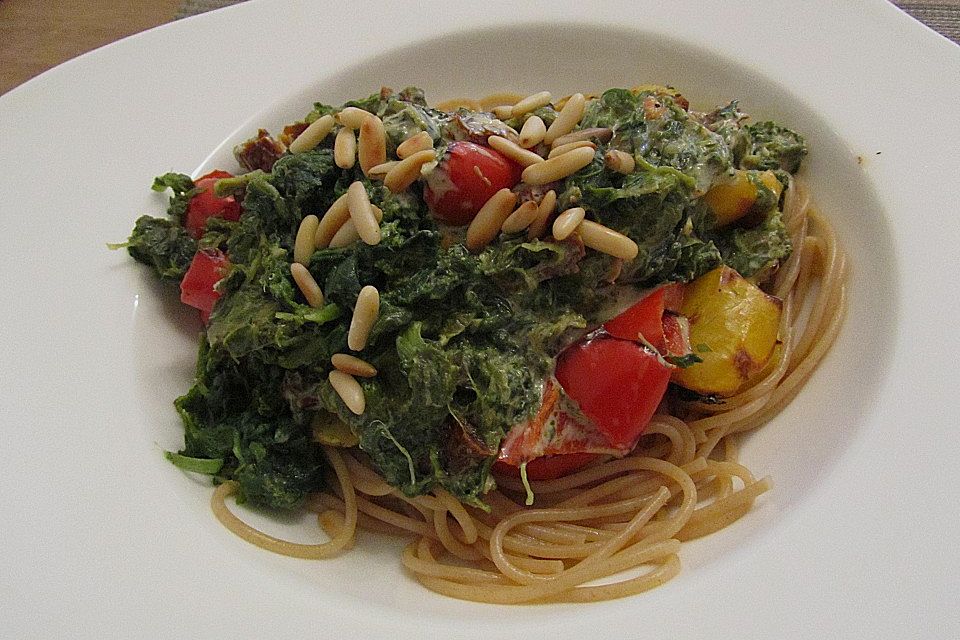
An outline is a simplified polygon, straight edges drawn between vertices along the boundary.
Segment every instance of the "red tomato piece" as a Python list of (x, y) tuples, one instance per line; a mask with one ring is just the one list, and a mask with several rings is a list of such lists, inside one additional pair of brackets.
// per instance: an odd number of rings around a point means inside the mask
[(661, 351), (664, 344), (664, 335), (662, 321), (664, 310), (664, 288), (658, 288), (622, 313), (604, 324), (604, 329), (613, 336), (627, 340), (637, 341), (639, 336)]
[(679, 313), (682, 304), (685, 291), (685, 283), (671, 283), (661, 287), (664, 296), (663, 300), (664, 306), (664, 310), (674, 313)]
[(583, 413), (594, 422), (600, 432), (615, 446), (632, 446), (646, 427), (665, 393), (671, 374), (671, 368), (663, 362), (658, 355), (636, 342), (609, 336), (601, 336), (572, 345), (558, 357), (555, 376), (569, 396), (578, 403)]
[(667, 313), (663, 316), (663, 327), (665, 339), (665, 346), (664, 351), (665, 355), (681, 357), (692, 353), (692, 347), (690, 343), (689, 328), (689, 320), (684, 316)]
[(224, 253), (216, 249), (205, 249), (196, 253), (180, 285), (181, 291), (181, 302), (200, 310), (201, 318), (205, 325), (208, 323), (210, 314), (220, 294), (214, 287), (226, 274), (230, 266), (229, 260)]
[(197, 192), (191, 199), (188, 205), (184, 226), (195, 238), (199, 238), (206, 230), (207, 222), (210, 217), (221, 217), (228, 220), (238, 220), (241, 213), (241, 206), (232, 195), (219, 199), (214, 193), (214, 185), (218, 179), (233, 177), (230, 173), (218, 170), (209, 173), (197, 179), (194, 183)]
[[(571, 454), (541, 456), (527, 462), (526, 473), (528, 480), (549, 480), (565, 476), (581, 469), (601, 456), (600, 454), (588, 453), (570, 453)], [(517, 478), (521, 477), (520, 468), (505, 462), (497, 460), (494, 464), (495, 471), (503, 475)]]
[(435, 218), (454, 225), (466, 225), (472, 220), (483, 205), (500, 189), (511, 188), (519, 182), (522, 170), (520, 166), (493, 149), (467, 141), (457, 141), (450, 144), (441, 162), (427, 177), (424, 198)]

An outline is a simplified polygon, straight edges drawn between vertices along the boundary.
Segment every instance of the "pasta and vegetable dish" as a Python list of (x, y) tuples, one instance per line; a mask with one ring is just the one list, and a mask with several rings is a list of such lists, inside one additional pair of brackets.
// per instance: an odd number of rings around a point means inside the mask
[[(407, 537), (401, 563), (427, 588), (452, 597), (494, 603), (603, 600), (659, 586), (678, 572), (681, 544), (734, 523), (771, 484), (737, 462), (737, 436), (766, 422), (793, 398), (833, 342), (843, 317), (845, 260), (828, 222), (812, 207), (797, 172), (808, 149), (801, 135), (772, 121), (750, 124), (736, 103), (699, 113), (672, 87), (644, 86), (554, 100), (548, 92), (451, 101), (431, 107), (417, 88), (381, 92), (337, 107), (320, 104), (275, 137), (264, 130), (233, 150), (242, 172), (215, 171), (196, 179), (172, 172), (155, 179), (155, 191), (173, 190), (166, 217), (141, 216), (124, 248), (164, 279), (179, 284), (181, 301), (198, 309), (203, 325), (194, 385), (174, 403), (184, 423), (184, 448), (166, 455), (177, 467), (213, 477), (215, 516), (242, 538), (276, 553), (318, 559), (347, 551), (364, 529)], [(304, 545), (278, 539), (245, 523), (228, 505), (228, 497), (254, 505), (315, 511), (328, 542)]]

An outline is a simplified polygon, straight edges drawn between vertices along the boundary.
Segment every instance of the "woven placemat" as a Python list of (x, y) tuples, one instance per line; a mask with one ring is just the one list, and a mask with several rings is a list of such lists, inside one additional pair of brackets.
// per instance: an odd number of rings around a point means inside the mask
[[(960, 44), (960, 0), (920, 0), (906, 1), (894, 0), (894, 3), (910, 15), (950, 39), (954, 42)], [(185, 0), (176, 14), (177, 19), (205, 12), (238, 3), (245, 0)]]

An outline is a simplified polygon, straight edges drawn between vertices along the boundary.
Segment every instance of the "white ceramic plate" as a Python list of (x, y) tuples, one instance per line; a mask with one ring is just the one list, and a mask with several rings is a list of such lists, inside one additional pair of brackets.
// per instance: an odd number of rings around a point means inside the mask
[[(743, 4), (679, 2), (421, 3), (404, 7), (357, 0), (349, 3), (253, 2), (153, 30), (69, 62), (0, 98), (0, 307), (0, 635), (114, 637), (286, 636), (501, 637), (958, 637), (958, 517), (956, 380), (960, 247), (960, 49), (882, 2), (760, 2)], [(836, 347), (792, 406), (745, 443), (746, 462), (777, 485), (744, 520), (712, 537), (684, 546), (682, 575), (658, 590), (636, 597), (593, 605), (494, 607), (457, 602), (426, 592), (401, 570), (397, 543), (375, 537), (339, 559), (315, 563), (278, 557), (249, 546), (219, 527), (207, 509), (209, 488), (165, 463), (159, 451), (181, 444), (181, 428), (170, 401), (188, 387), (197, 342), (194, 315), (122, 253), (106, 251), (105, 242), (125, 239), (137, 214), (162, 212), (164, 199), (148, 190), (153, 175), (230, 164), (229, 143), (304, 114), (313, 100), (332, 102), (373, 93), (381, 85), (421, 84), (432, 100), (504, 90), (593, 91), (642, 82), (674, 83), (701, 108), (737, 96), (750, 114), (783, 121), (807, 133), (812, 151), (805, 173), (848, 248), (853, 263), (849, 317)]]

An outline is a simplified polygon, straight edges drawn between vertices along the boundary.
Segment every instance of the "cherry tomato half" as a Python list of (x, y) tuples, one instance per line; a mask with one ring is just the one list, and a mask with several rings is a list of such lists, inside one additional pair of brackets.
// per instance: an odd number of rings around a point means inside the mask
[(230, 266), (229, 260), (224, 253), (216, 249), (205, 249), (196, 253), (180, 285), (181, 291), (181, 302), (200, 310), (200, 315), (204, 325), (208, 324), (210, 314), (220, 294), (214, 287), (225, 275)]
[(671, 368), (664, 364), (658, 355), (636, 342), (611, 336), (601, 336), (572, 345), (558, 357), (555, 375), (567, 394), (578, 403), (581, 409), (595, 424), (600, 432), (615, 446), (631, 446), (645, 429), (665, 393), (671, 374)]
[(206, 229), (207, 222), (210, 217), (221, 217), (228, 220), (238, 220), (241, 213), (241, 206), (232, 195), (219, 199), (214, 193), (214, 185), (218, 179), (233, 177), (229, 172), (217, 170), (209, 173), (199, 178), (194, 182), (197, 192), (191, 199), (188, 205), (184, 227), (196, 238), (202, 236)]
[[(600, 454), (579, 452), (566, 454), (542, 456), (527, 462), (526, 473), (528, 480), (549, 480), (565, 476), (579, 470), (600, 457)], [(517, 478), (521, 478), (520, 467), (498, 460), (494, 464), (495, 471), (502, 475)]]
[(493, 149), (467, 141), (457, 141), (450, 144), (441, 162), (427, 177), (424, 198), (435, 218), (454, 225), (466, 225), (472, 220), (483, 205), (500, 189), (511, 188), (519, 182), (522, 170), (520, 166)]

